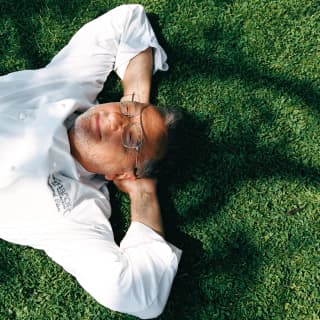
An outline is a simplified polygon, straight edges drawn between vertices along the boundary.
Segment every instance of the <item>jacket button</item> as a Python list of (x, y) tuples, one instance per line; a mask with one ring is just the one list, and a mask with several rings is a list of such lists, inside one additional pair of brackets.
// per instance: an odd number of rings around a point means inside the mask
[(24, 113), (22, 111), (19, 115), (19, 120), (20, 120), (24, 121), (27, 117), (28, 116)]

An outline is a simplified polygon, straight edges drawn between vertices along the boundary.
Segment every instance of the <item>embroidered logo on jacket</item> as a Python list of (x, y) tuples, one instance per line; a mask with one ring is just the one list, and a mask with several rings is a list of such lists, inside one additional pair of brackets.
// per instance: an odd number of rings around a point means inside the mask
[(71, 211), (72, 207), (72, 202), (70, 197), (67, 191), (62, 182), (63, 181), (52, 174), (48, 176), (48, 184), (51, 189), (53, 193), (53, 197), (57, 208), (59, 212), (63, 212), (64, 214)]

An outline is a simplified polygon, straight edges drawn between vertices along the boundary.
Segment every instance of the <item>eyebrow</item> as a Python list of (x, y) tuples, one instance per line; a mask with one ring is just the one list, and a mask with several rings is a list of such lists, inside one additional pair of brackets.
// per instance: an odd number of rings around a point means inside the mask
[(146, 136), (145, 133), (144, 127), (142, 119), (142, 115), (145, 110), (149, 107), (152, 107), (152, 105), (150, 104), (143, 106), (140, 113), (140, 123), (143, 135), (143, 137)]

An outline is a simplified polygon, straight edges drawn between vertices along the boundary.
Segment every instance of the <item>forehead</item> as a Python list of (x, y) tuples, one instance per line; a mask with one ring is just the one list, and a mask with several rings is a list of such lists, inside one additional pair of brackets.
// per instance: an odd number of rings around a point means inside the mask
[(96, 111), (119, 111), (120, 102), (111, 102), (107, 103), (99, 104), (95, 106), (94, 106), (93, 110)]
[(167, 130), (164, 119), (160, 112), (158, 111), (156, 107), (150, 105), (143, 109), (141, 116), (142, 125), (143, 133), (143, 142), (141, 150), (141, 154), (144, 159), (160, 159), (163, 157), (166, 150), (167, 142)]
[[(107, 102), (109, 103), (100, 104), (95, 106), (94, 109), (94, 110), (99, 111), (104, 111), (108, 112), (109, 111), (114, 112), (118, 112), (122, 109), (120, 107), (121, 103), (119, 102)], [(135, 102), (134, 104), (136, 107), (137, 113), (147, 107), (152, 106), (150, 105), (144, 104)], [(129, 103), (129, 105), (131, 105), (131, 101), (127, 102), (126, 101), (122, 103)]]

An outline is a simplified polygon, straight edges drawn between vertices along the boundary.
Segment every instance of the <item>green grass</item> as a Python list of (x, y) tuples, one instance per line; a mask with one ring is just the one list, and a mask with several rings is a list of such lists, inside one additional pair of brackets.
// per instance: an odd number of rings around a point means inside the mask
[[(178, 139), (180, 147), (160, 180), (160, 193), (169, 240), (183, 248), (184, 254), (167, 307), (160, 319), (236, 319), (302, 319), (313, 320), (320, 319), (320, 236), (320, 145), (319, 140), (320, 118), (320, 2), (315, 0), (252, 0), (248, 1), (216, 0), (152, 0), (142, 1), (161, 42), (169, 55), (170, 72), (156, 75), (152, 100), (159, 105), (170, 105), (180, 108), (185, 118), (179, 129)], [(132, 319), (132, 317), (109, 311), (100, 306), (78, 286), (74, 279), (40, 252), (1, 241), (0, 246), (0, 319), (91, 319)], [(4, 74), (26, 68), (37, 68), (45, 65), (81, 25), (122, 2), (101, 0), (22, 0), (18, 1), (0, 0), (0, 73)], [(114, 224), (119, 238), (128, 224), (128, 199), (116, 193)], [(121, 95), (119, 83), (114, 75), (101, 96), (102, 101), (117, 98)], [(174, 171), (169, 170), (174, 162)]]

